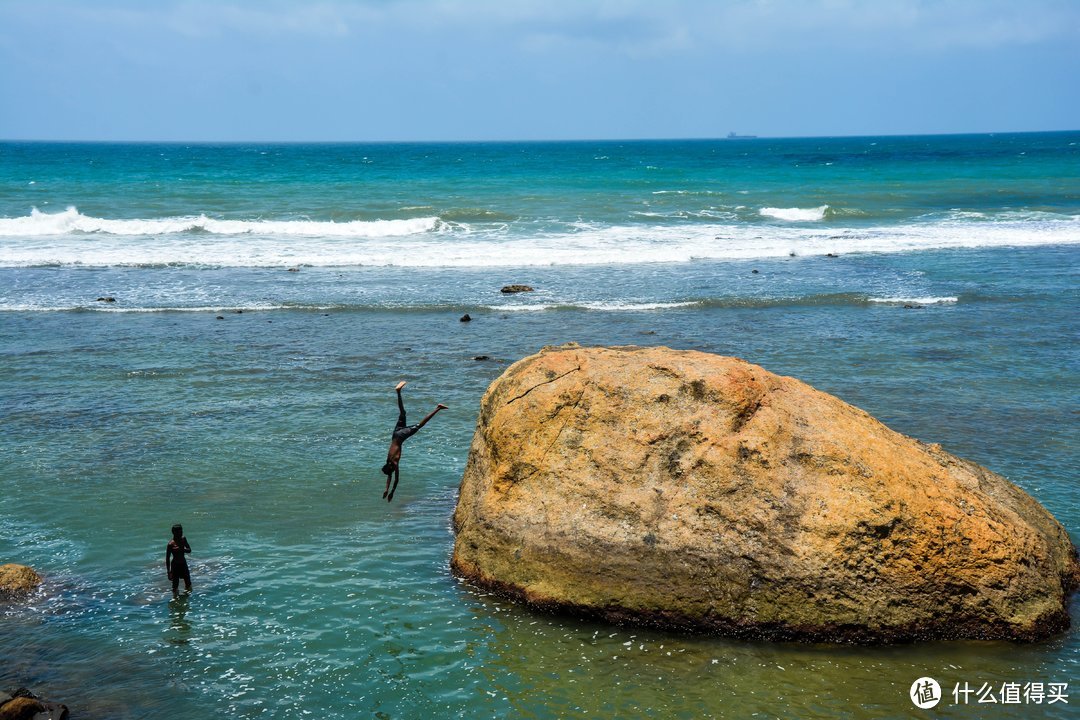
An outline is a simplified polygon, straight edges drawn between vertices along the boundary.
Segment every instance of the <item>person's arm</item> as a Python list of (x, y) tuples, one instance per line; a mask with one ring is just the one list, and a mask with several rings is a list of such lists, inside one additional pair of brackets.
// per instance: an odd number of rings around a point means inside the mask
[(187, 540), (185, 536), (183, 539), (183, 550), (184, 552), (189, 554), (191, 553), (191, 549), (190, 545)]
[(167, 545), (165, 560), (167, 575), (170, 580), (172, 579), (172, 573), (170, 560), (173, 552), (172, 541), (170, 541)]

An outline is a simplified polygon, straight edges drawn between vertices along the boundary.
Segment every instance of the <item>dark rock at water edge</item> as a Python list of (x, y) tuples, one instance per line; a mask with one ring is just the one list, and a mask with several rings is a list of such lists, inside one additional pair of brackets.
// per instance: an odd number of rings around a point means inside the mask
[(525, 292), (530, 292), (534, 291), (534, 288), (530, 286), (522, 284), (512, 284), (501, 287), (501, 292), (505, 294), (511, 294)]
[(460, 317), (460, 322), (469, 322), (472, 320), (471, 316), (467, 313)]
[(67, 720), (69, 716), (69, 709), (65, 705), (44, 700), (25, 688), (19, 688), (9, 695), (0, 692), (0, 720)]

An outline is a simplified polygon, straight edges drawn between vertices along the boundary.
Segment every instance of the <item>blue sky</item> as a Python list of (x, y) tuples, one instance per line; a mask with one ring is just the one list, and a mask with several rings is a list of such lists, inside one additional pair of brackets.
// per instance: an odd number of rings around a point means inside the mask
[(716, 137), (734, 131), (772, 136), (854, 135), (1080, 129), (1080, 0), (532, 0), (331, 0), (306, 2), (222, 0), (0, 0), (0, 138), (108, 140), (479, 140), (603, 138)]

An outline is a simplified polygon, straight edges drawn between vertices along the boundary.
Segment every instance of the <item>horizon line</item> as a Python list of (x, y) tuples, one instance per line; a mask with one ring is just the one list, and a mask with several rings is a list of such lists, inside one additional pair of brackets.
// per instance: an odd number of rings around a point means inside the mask
[(64, 139), (36, 138), (0, 138), (0, 143), (67, 144), (163, 144), (216, 145), (266, 144), (271, 145), (302, 144), (310, 145), (383, 144), (500, 144), (614, 142), (705, 142), (718, 141), (793, 140), (928, 137), (951, 137), (974, 136), (1056, 134), (1080, 132), (1080, 128), (1048, 130), (1020, 130), (908, 133), (815, 135), (764, 135), (657, 137), (610, 137), (503, 139), (341, 139), (328, 140), (290, 139)]

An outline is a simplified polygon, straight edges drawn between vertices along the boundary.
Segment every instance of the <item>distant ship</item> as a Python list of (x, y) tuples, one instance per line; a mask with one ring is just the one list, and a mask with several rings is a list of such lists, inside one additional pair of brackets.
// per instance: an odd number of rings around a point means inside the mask
[(727, 139), (753, 139), (759, 137), (754, 135), (739, 135), (734, 132), (730, 132), (727, 136)]

